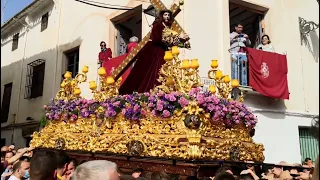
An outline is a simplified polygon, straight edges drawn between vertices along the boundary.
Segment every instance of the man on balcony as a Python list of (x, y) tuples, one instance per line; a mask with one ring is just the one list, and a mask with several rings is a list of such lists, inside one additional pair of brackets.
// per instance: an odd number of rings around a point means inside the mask
[(237, 79), (239, 80), (241, 85), (244, 86), (248, 86), (248, 80), (247, 75), (248, 77), (247, 70), (248, 70), (247, 65), (247, 57), (244, 48), (251, 45), (251, 41), (249, 39), (248, 35), (243, 33), (243, 24), (238, 22), (235, 26), (235, 31), (230, 34), (230, 50), (232, 62), (232, 79)]

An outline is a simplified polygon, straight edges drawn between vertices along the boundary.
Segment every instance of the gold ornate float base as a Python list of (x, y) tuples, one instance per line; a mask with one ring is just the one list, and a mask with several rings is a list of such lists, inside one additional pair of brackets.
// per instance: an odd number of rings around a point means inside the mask
[(209, 125), (201, 132), (197, 132), (187, 129), (183, 120), (174, 118), (168, 119), (159, 118), (149, 119), (142, 119), (136, 122), (126, 120), (121, 114), (116, 119), (111, 121), (106, 119), (102, 120), (93, 118), (79, 119), (75, 123), (69, 122), (55, 121), (51, 122), (40, 132), (34, 132), (31, 146), (38, 148), (52, 148), (59, 149), (120, 154), (133, 156), (154, 157), (174, 158), (181, 159), (197, 159), (241, 161), (252, 161), (261, 162), (264, 160), (263, 149), (263, 145), (254, 143), (247, 128), (239, 126), (239, 127), (226, 128), (223, 124)]

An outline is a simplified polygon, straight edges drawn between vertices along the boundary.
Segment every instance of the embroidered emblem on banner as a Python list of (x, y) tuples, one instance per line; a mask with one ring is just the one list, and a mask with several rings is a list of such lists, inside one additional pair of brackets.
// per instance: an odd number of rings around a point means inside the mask
[(112, 67), (111, 70), (110, 74), (111, 73), (112, 75), (113, 71), (114, 73), (115, 67)]
[(269, 68), (265, 62), (263, 62), (261, 66), (261, 70), (260, 71), (263, 78), (265, 78), (269, 77)]

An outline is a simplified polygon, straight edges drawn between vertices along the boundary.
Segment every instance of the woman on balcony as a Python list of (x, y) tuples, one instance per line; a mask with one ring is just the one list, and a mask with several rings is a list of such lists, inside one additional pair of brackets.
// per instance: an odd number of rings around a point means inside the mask
[(257, 49), (262, 50), (268, 52), (275, 52), (273, 46), (272, 47), (270, 39), (268, 35), (263, 35), (261, 39), (261, 41), (262, 43), (257, 46)]
[[(122, 55), (112, 58), (108, 61), (104, 61), (103, 63), (103, 67), (106, 69), (107, 75), (108, 76), (112, 75), (112, 71), (116, 68), (124, 61), (127, 56), (134, 48), (138, 46), (138, 43), (139, 39), (135, 36), (134, 36), (129, 39), (129, 42), (126, 49), (126, 53)], [(121, 84), (125, 81), (128, 75), (130, 74), (131, 68), (129, 68), (121, 75), (122, 79)]]

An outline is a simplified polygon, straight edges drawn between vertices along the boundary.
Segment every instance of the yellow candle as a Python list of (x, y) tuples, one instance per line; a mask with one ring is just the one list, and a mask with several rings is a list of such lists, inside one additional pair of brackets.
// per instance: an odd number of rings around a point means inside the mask
[(212, 60), (211, 66), (214, 70), (215, 69), (218, 67), (218, 60)]
[(95, 90), (97, 87), (97, 85), (95, 81), (90, 81), (89, 83), (89, 87), (91, 90)]
[(83, 74), (84, 73), (87, 73), (88, 71), (88, 66), (84, 66), (82, 69)]
[(182, 67), (182, 69), (186, 69), (190, 68), (190, 63), (188, 59), (186, 59), (182, 61), (181, 69)]
[(115, 81), (113, 77), (112, 76), (108, 76), (106, 81), (108, 85), (110, 85), (114, 83)]
[(223, 79), (225, 83), (229, 83), (230, 82), (230, 78), (229, 75), (225, 75)]
[(210, 85), (209, 87), (209, 91), (213, 94), (215, 94), (216, 90), (216, 87), (214, 85)]
[(173, 46), (172, 49), (172, 55), (174, 56), (178, 56), (180, 53), (178, 46)]
[(106, 73), (106, 71), (104, 67), (100, 67), (98, 70), (98, 74), (101, 76), (104, 76)]
[(231, 86), (234, 88), (240, 87), (239, 86), (239, 81), (237, 79), (233, 79), (231, 82)]
[(167, 61), (171, 61), (173, 59), (173, 55), (172, 55), (171, 51), (166, 51), (165, 53), (164, 60)]
[(69, 79), (72, 77), (72, 73), (68, 71), (64, 74), (64, 78)]
[(198, 69), (199, 67), (198, 59), (193, 59), (192, 58), (190, 67), (194, 69)]
[(221, 79), (223, 76), (223, 75), (222, 71), (218, 70), (215, 72), (215, 76), (217, 79)]

